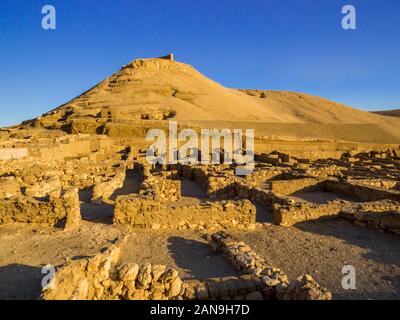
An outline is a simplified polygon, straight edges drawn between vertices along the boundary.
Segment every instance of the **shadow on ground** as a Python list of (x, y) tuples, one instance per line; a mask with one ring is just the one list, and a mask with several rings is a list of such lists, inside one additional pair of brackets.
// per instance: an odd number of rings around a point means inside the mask
[(102, 202), (98, 204), (91, 203), (90, 201), (92, 193), (92, 189), (88, 189), (80, 190), (79, 193), (80, 207), (81, 215), (82, 219), (88, 221), (97, 223), (108, 224), (112, 224), (113, 220), (114, 212), (114, 205)]
[(209, 245), (205, 243), (193, 240), (188, 240), (181, 237), (174, 236), (169, 238), (168, 248), (172, 257), (178, 267), (186, 270), (194, 278), (199, 279), (221, 277), (236, 275), (239, 274), (226, 257), (213, 251)]
[(399, 272), (400, 262), (400, 238), (390, 234), (381, 232), (370, 228), (356, 225), (349, 221), (338, 218), (336, 219), (325, 219), (299, 223), (295, 226), (303, 231), (310, 232), (315, 234), (333, 237), (343, 240), (346, 243), (363, 249), (366, 251), (361, 255), (365, 258), (385, 265), (388, 270), (383, 271), (375, 267), (369, 271), (375, 276), (370, 278), (372, 284), (378, 281), (384, 281), (391, 284), (392, 287), (397, 294), (380, 292), (379, 293), (354, 291), (351, 290), (338, 292), (334, 295), (336, 299), (345, 299), (350, 296), (353, 299), (398, 299), (400, 291), (400, 276)]
[(41, 268), (37, 267), (20, 264), (11, 264), (6, 266), (0, 267), (0, 300), (35, 300), (39, 298), (41, 293), (41, 283), (42, 279), (46, 274), (41, 274)]
[(400, 267), (400, 238), (390, 234), (381, 232), (370, 228), (359, 226), (340, 218), (335, 219), (324, 219), (298, 223), (294, 226), (303, 231), (310, 232), (316, 234), (338, 238), (343, 240), (350, 244), (369, 250), (365, 257), (372, 260), (386, 264), (394, 264)]

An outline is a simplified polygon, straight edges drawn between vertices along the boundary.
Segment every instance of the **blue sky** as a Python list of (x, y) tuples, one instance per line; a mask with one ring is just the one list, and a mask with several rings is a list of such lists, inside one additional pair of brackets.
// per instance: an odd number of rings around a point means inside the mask
[[(400, 0), (248, 0), (141, 0), (99, 0), (95, 1), (83, 0), (0, 0), (0, 126), (13, 124), (39, 115), (64, 103), (118, 70), (121, 66), (138, 57), (156, 57), (173, 51), (177, 60), (189, 63), (207, 76), (228, 87), (299, 91), (325, 97), (366, 110), (400, 108)], [(44, 31), (41, 26), (41, 8), (47, 4), (54, 5), (57, 11), (57, 30)], [(341, 25), (341, 8), (346, 4), (353, 4), (357, 11), (357, 30), (342, 30)]]

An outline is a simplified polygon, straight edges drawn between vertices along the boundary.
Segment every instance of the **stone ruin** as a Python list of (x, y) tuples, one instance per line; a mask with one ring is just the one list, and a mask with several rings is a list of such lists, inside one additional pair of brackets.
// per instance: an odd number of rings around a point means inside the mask
[(287, 276), (279, 269), (271, 267), (247, 246), (243, 243), (234, 241), (231, 237), (224, 233), (216, 233), (211, 236), (210, 245), (218, 252), (224, 252), (243, 275), (236, 277), (216, 278), (210, 279), (182, 280), (177, 270), (163, 265), (153, 265), (149, 263), (142, 265), (132, 263), (124, 264), (120, 263), (121, 251), (128, 238), (117, 239), (99, 254), (92, 257), (71, 261), (58, 269), (51, 283), (43, 290), (41, 298), (45, 300), (165, 300), (214, 300), (218, 299), (229, 300), (328, 300), (332, 298), (331, 293), (324, 288), (320, 287), (310, 275), (303, 275), (289, 283)]
[[(235, 165), (197, 165), (183, 164), (156, 166), (148, 164), (145, 159), (145, 146), (136, 145), (123, 140), (79, 134), (46, 138), (31, 136), (20, 138), (14, 145), (5, 145), (0, 151), (0, 223), (40, 224), (65, 229), (79, 228), (83, 220), (82, 205), (111, 206), (114, 213), (109, 223), (138, 231), (145, 229), (168, 231), (190, 229), (207, 234), (214, 249), (227, 257), (242, 275), (238, 277), (211, 279), (182, 279), (176, 270), (160, 265), (121, 265), (120, 252), (123, 248), (123, 241), (112, 245), (102, 253), (90, 258), (79, 259), (59, 268), (57, 275), (57, 289), (44, 290), (42, 299), (266, 299), (331, 299), (331, 293), (320, 287), (310, 275), (302, 275), (290, 282), (282, 270), (272, 267), (243, 243), (237, 242), (228, 234), (238, 229), (250, 232), (265, 221), (259, 221), (259, 207), (271, 223), (286, 227), (295, 227), (302, 222), (321, 219), (346, 219), (356, 224), (400, 236), (400, 152), (394, 150), (344, 153), (340, 157), (315, 160), (294, 157), (288, 154), (277, 152), (256, 154), (254, 172), (247, 176), (235, 176)], [(185, 182), (193, 183), (204, 192), (204, 198), (195, 200), (185, 195)], [(125, 185), (132, 175), (137, 181), (137, 189)], [(82, 192), (90, 193), (88, 199), (82, 200)]]

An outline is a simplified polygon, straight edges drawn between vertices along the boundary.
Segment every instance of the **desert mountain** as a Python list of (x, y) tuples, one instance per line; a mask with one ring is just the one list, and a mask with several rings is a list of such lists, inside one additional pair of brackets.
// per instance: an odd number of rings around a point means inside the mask
[(378, 111), (374, 111), (373, 113), (386, 116), (399, 117), (400, 117), (400, 109), (397, 109), (393, 110)]
[[(164, 120), (173, 119), (185, 124), (213, 127), (230, 126), (235, 127), (255, 127), (260, 135), (308, 138), (320, 138), (346, 140), (350, 126), (358, 127), (355, 131), (360, 138), (368, 136), (367, 140), (383, 142), (396, 142), (400, 141), (400, 119), (386, 117), (362, 111), (322, 98), (306, 94), (281, 91), (241, 90), (227, 88), (206, 77), (190, 65), (174, 61), (171, 57), (164, 58), (138, 59), (122, 67), (119, 71), (76, 98), (37, 119), (36, 123), (46, 127), (61, 127), (77, 121), (89, 121), (102, 122), (105, 118), (109, 122), (136, 123), (151, 120)], [(314, 130), (327, 133), (319, 137)], [(349, 136), (349, 140), (358, 140)]]

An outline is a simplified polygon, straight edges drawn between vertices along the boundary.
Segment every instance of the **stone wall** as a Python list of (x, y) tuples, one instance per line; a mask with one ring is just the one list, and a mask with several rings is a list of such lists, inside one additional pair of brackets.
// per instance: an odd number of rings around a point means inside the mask
[(341, 211), (342, 207), (340, 203), (332, 202), (324, 204), (315, 204), (304, 202), (300, 202), (290, 205), (284, 205), (274, 204), (273, 207), (274, 224), (280, 225), (288, 227), (300, 222), (318, 219), (322, 217), (333, 216), (337, 216)]
[(152, 199), (129, 195), (130, 196), (121, 196), (117, 198), (114, 214), (114, 223), (119, 224), (127, 224), (137, 228), (170, 229), (183, 229), (187, 228), (192, 229), (217, 228), (223, 226), (230, 226), (251, 224), (255, 223), (255, 218), (256, 208), (247, 200), (208, 202), (194, 205), (178, 206), (173, 206), (165, 205)]
[(322, 180), (317, 179), (313, 178), (305, 178), (301, 179), (281, 180), (270, 181), (270, 189), (271, 191), (281, 195), (289, 195), (300, 190), (305, 191), (311, 191), (315, 190), (322, 189), (324, 184)]
[(27, 186), (24, 193), (26, 196), (33, 197), (45, 197), (54, 191), (59, 190), (62, 188), (62, 183), (59, 177), (58, 176), (54, 176), (31, 185)]
[(206, 188), (207, 193), (208, 197), (212, 198), (225, 197), (233, 197), (235, 192), (234, 187), (235, 182), (239, 181), (239, 178), (234, 175), (234, 170), (226, 166), (222, 165), (213, 165), (215, 166), (201, 165), (192, 166), (186, 165), (177, 165), (177, 173), (185, 178), (190, 180), (194, 180), (202, 186)]
[(151, 264), (138, 265), (134, 263), (123, 264), (120, 259), (121, 255), (121, 250), (128, 238), (120, 238), (105, 248), (102, 253), (91, 257), (76, 260), (59, 267), (52, 282), (52, 286), (43, 290), (41, 298), (47, 300), (113, 300), (117, 299), (124, 300), (178, 300), (187, 299), (191, 300), (226, 299), (256, 299), (258, 291), (262, 289), (262, 285), (259, 279), (247, 275), (236, 277), (228, 277), (199, 280), (195, 279), (183, 280), (179, 277), (178, 271), (165, 265)]
[[(191, 279), (185, 280), (181, 279), (177, 270), (163, 265), (148, 263), (140, 266), (134, 263), (121, 263), (121, 250), (128, 239), (126, 236), (116, 240), (103, 249), (101, 253), (91, 257), (87, 257), (68, 262), (58, 268), (49, 286), (42, 291), (41, 299), (48, 300), (166, 300), (231, 300), (294, 299), (330, 299), (330, 293), (318, 285), (311, 277), (307, 275), (289, 284), (285, 275), (279, 272), (283, 284), (278, 293), (272, 279), (250, 273), (238, 276), (232, 276), (220, 278), (200, 279)], [(219, 249), (231, 252), (234, 248), (224, 249), (219, 247), (223, 244), (214, 235), (213, 242)], [(244, 245), (238, 250), (246, 249), (244, 254), (253, 254), (249, 248)], [(270, 268), (270, 272), (277, 274), (279, 269)], [(236, 255), (236, 260), (240, 260), (240, 255)]]
[(363, 201), (376, 201), (384, 199), (388, 199), (393, 200), (400, 201), (400, 191), (374, 187), (356, 183), (352, 182), (335, 180), (325, 180), (325, 191), (331, 191), (336, 192), (348, 195), (354, 197), (358, 200)]
[(59, 227), (70, 228), (78, 226), (81, 219), (79, 198), (77, 189), (69, 189), (69, 190), (53, 193), (46, 199), (42, 201), (30, 197), (18, 196), (5, 199), (0, 202), (0, 224), (12, 223), (16, 222), (21, 223), (35, 223)]
[(398, 183), (397, 181), (380, 179), (347, 179), (348, 182), (358, 184), (365, 185), (378, 188), (391, 189), (395, 189)]
[(177, 180), (178, 176), (178, 171), (174, 169), (170, 169), (169, 171), (161, 170), (155, 170), (154, 166), (149, 164), (145, 162), (135, 162), (134, 167), (138, 172), (141, 177), (142, 181), (139, 193), (144, 197), (155, 200), (160, 201), (177, 201), (181, 199), (181, 184), (180, 180)]
[(302, 275), (294, 281), (289, 283), (287, 275), (281, 270), (270, 265), (249, 247), (245, 243), (236, 241), (230, 236), (223, 232), (218, 232), (211, 236), (210, 244), (215, 251), (224, 253), (230, 260), (237, 269), (247, 274), (251, 274), (259, 278), (262, 283), (262, 298), (268, 300), (272, 299), (285, 300), (332, 300), (332, 294), (326, 289), (322, 287), (313, 279), (311, 275)]
[(400, 202), (389, 200), (355, 203), (335, 201), (324, 204), (313, 204), (305, 202), (301, 202), (291, 205), (281, 205), (277, 204), (273, 205), (274, 223), (276, 224), (289, 227), (301, 222), (318, 219), (324, 217), (343, 217), (350, 220), (359, 225), (366, 226), (382, 231), (400, 235)]
[(161, 174), (162, 175), (150, 175), (145, 177), (140, 187), (140, 194), (148, 198), (152, 198), (153, 200), (164, 201), (176, 201), (181, 199), (181, 182), (165, 175)]
[(365, 226), (386, 232), (392, 233), (400, 236), (400, 203), (392, 201), (378, 201), (375, 202), (356, 204), (347, 208), (343, 208), (341, 212), (341, 216), (352, 221), (358, 225)]
[(110, 244), (102, 253), (88, 258), (83, 258), (69, 263), (59, 268), (55, 275), (53, 286), (43, 290), (41, 298), (45, 300), (143, 300), (151, 299), (156, 300), (172, 300), (183, 299), (187, 287), (180, 278), (178, 273), (175, 269), (160, 265), (145, 264), (140, 266), (134, 263), (122, 264), (120, 260), (121, 254), (121, 248), (128, 238), (122, 238), (117, 240), (114, 244)]
[(235, 195), (240, 198), (246, 198), (258, 202), (263, 205), (272, 208), (273, 204), (287, 205), (291, 204), (292, 200), (284, 196), (278, 195), (268, 190), (262, 188), (250, 186), (250, 185), (239, 182), (235, 184)]
[(107, 181), (105, 181), (95, 185), (93, 188), (92, 202), (97, 203), (102, 202), (100, 201), (106, 200), (118, 189), (123, 187), (124, 181), (126, 177), (126, 171), (124, 167), (120, 167), (116, 172), (114, 176)]

